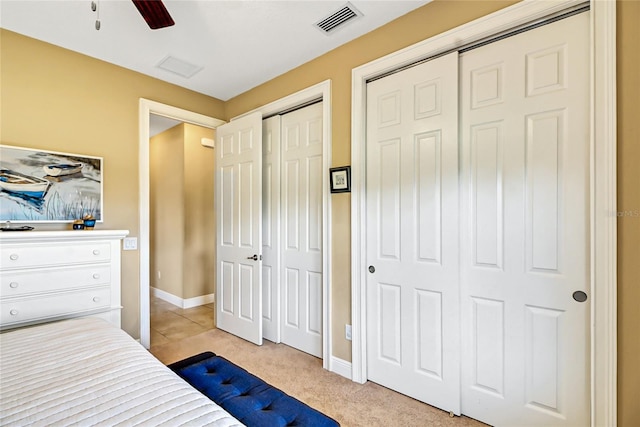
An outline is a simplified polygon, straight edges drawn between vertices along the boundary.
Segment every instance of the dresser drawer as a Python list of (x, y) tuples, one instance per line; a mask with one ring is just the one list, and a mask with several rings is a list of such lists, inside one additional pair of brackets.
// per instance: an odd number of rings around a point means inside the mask
[(21, 323), (36, 320), (71, 315), (79, 313), (92, 311), (105, 310), (110, 308), (110, 290), (108, 286), (106, 287), (100, 287), (74, 292), (63, 292), (56, 294), (51, 294), (28, 298), (18, 298), (6, 299), (1, 302), (0, 309), (0, 322), (3, 327), (16, 323)]
[(111, 270), (108, 264), (97, 264), (95, 265), (80, 266), (61, 268), (46, 268), (34, 270), (11, 270), (0, 273), (0, 297), (3, 298), (28, 295), (33, 293), (52, 292), (89, 286), (108, 285), (111, 280)]
[(70, 243), (33, 245), (3, 245), (0, 249), (0, 269), (6, 269), (23, 268), (49, 266), (69, 264), (77, 264), (97, 262), (109, 262), (111, 255), (111, 248), (109, 243), (105, 242), (84, 242), (82, 243)]

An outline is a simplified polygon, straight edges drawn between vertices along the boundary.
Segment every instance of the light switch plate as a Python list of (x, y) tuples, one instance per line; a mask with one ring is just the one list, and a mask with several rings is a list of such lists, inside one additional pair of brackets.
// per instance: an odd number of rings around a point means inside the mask
[(125, 237), (123, 243), (123, 250), (137, 250), (137, 237)]

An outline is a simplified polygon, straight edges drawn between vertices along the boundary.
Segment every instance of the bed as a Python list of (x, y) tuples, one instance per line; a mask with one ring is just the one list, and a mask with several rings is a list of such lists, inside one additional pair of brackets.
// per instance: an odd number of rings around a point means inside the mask
[(242, 424), (219, 406), (200, 393), (166, 367), (123, 331), (101, 319), (88, 317), (62, 321), (8, 331), (0, 334), (0, 426), (65, 426), (69, 425), (126, 426), (241, 426)]

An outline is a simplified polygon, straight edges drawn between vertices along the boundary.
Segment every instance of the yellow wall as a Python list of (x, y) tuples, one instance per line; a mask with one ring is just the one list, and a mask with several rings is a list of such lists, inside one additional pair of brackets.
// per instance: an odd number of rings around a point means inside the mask
[(184, 228), (185, 218), (184, 200), (185, 196), (184, 179), (185, 170), (184, 165), (185, 152), (184, 147), (184, 124), (180, 124), (151, 138), (149, 147), (150, 179), (150, 286), (183, 299), (184, 252), (185, 232)]
[(215, 292), (215, 249), (214, 170), (215, 158), (213, 149), (202, 146), (201, 138), (215, 138), (213, 130), (186, 123), (182, 123), (155, 136), (150, 139), (150, 285), (182, 299), (204, 296)]
[[(98, 224), (97, 229), (129, 229), (131, 236), (139, 236), (138, 219), (138, 104), (141, 97), (218, 118), (224, 118), (224, 102), (110, 64), (1, 29), (0, 34), (1, 53), (0, 90), (0, 141), (7, 145), (100, 156), (104, 158), (104, 223)], [(122, 321), (123, 329), (135, 337), (139, 337), (139, 251), (122, 251), (122, 298), (123, 302)], [(64, 224), (38, 228), (65, 228)]]
[(618, 412), (620, 427), (630, 427), (640, 425), (640, 407), (638, 400), (640, 389), (640, 325), (640, 131), (640, 1), (617, 1), (617, 42), (618, 152), (618, 318)]
[(214, 209), (214, 173), (215, 155), (213, 149), (202, 146), (201, 141), (203, 137), (214, 139), (214, 130), (184, 123), (184, 139), (185, 143), (184, 152), (185, 168), (184, 183), (184, 206), (185, 212), (184, 235), (184, 254), (183, 263), (184, 267), (183, 282), (185, 299), (211, 294), (215, 292), (215, 254), (216, 242), (215, 227), (216, 215)]
[[(137, 218), (137, 98), (143, 97), (219, 118), (230, 118), (327, 79), (332, 79), (333, 165), (350, 164), (350, 97), (352, 68), (514, 3), (510, 1), (477, 1), (435, 1), (375, 31), (225, 103), (89, 58), (2, 30), (0, 140), (6, 144), (101, 156), (105, 157), (105, 222), (101, 228), (129, 228), (134, 236), (138, 235)], [(639, 127), (640, 108), (639, 7), (638, 1), (618, 1), (618, 192), (620, 212), (640, 212), (640, 134)], [(637, 303), (640, 299), (640, 217), (632, 215), (619, 217), (618, 248), (618, 300), (619, 326), (618, 343), (619, 373), (618, 377), (619, 427), (635, 426), (640, 418), (640, 407), (635, 401), (640, 392), (640, 368), (637, 362), (640, 346), (637, 329), (640, 319)], [(343, 339), (343, 325), (350, 322), (350, 266), (349, 261), (350, 199), (348, 194), (332, 195), (333, 267), (331, 274), (334, 347), (334, 356), (350, 361), (350, 344)], [(134, 336), (138, 336), (138, 252), (123, 252), (123, 327)]]

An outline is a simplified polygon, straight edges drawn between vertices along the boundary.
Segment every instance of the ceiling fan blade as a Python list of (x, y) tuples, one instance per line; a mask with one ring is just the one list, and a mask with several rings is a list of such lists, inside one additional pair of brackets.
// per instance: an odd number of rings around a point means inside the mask
[(136, 7), (151, 29), (156, 29), (173, 26), (175, 23), (161, 0), (132, 0)]

